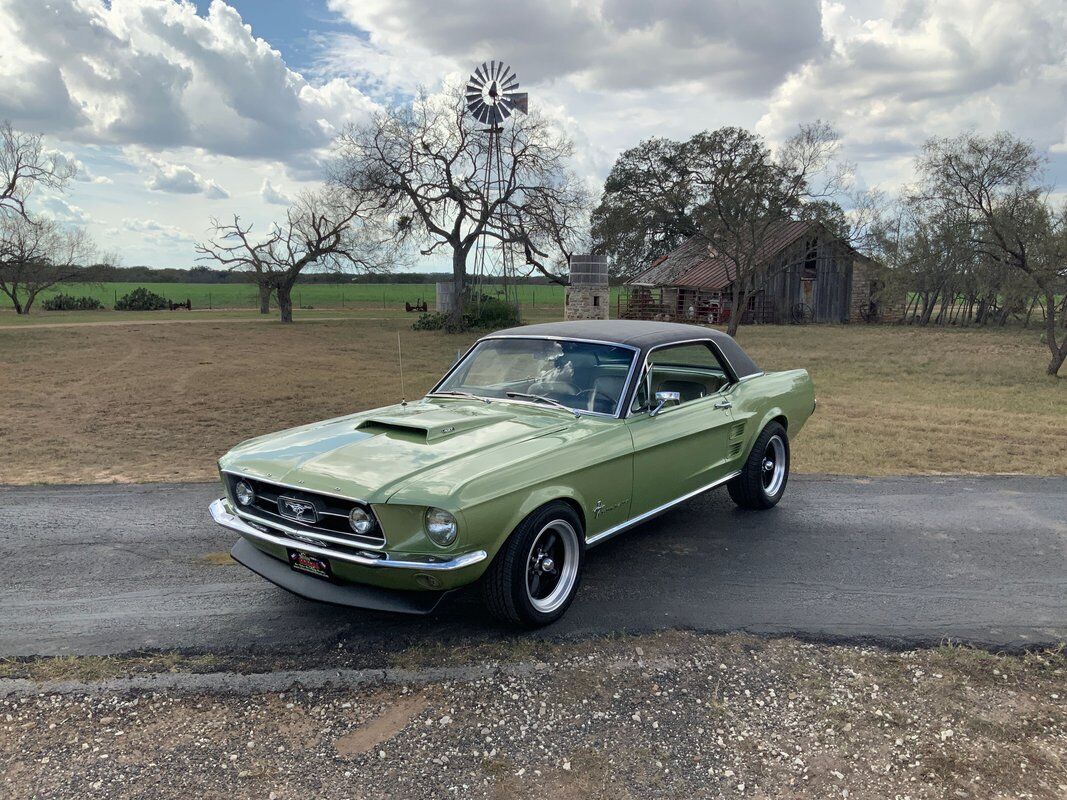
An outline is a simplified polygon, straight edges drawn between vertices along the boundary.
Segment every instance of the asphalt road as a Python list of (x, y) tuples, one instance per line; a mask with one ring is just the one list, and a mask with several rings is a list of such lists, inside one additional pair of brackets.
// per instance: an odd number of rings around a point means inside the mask
[[(924, 644), (950, 639), (1010, 649), (1067, 640), (1067, 478), (909, 478), (863, 479), (794, 476), (780, 507), (768, 512), (739, 512), (722, 490), (714, 491), (591, 551), (582, 590), (565, 619), (536, 636), (559, 637), (668, 628), (786, 634), (824, 640)], [(459, 594), (431, 617), (404, 617), (317, 605), (297, 598), (217, 556), (230, 548), (234, 537), (211, 523), (205, 508), (218, 492), (214, 484), (0, 488), (0, 656), (119, 653), (144, 648), (256, 654), (310, 654), (342, 644), (349, 651), (377, 654), (412, 645), (490, 640), (515, 633), (487, 619), (474, 592)]]

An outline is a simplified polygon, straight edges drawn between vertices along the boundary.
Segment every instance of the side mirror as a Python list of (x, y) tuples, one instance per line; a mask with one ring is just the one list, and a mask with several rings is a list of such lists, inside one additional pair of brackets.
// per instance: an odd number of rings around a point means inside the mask
[(680, 403), (681, 397), (680, 393), (675, 391), (660, 391), (655, 393), (656, 405), (650, 410), (650, 416), (656, 416), (669, 402), (676, 405)]

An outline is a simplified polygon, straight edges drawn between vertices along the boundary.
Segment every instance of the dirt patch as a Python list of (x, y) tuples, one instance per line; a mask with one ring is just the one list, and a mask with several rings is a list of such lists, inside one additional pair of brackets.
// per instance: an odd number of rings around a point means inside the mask
[(237, 563), (231, 557), (228, 551), (217, 551), (204, 554), (198, 559), (199, 563), (209, 566), (233, 566)]
[(536, 669), (482, 670), (469, 679), (432, 680), (428, 686), (403, 683), (242, 694), (144, 692), (28, 695), (0, 700), (0, 796), (19, 800), (35, 797), (286, 798), (503, 798), (790, 797), (1034, 798), (1060, 800), (1067, 795), (1067, 660), (1057, 651), (1008, 656), (956, 647), (903, 651), (673, 632), (663, 635), (592, 640), (544, 649)]
[(427, 708), (428, 702), (425, 696), (420, 694), (406, 697), (385, 708), (381, 714), (368, 721), (355, 730), (337, 739), (334, 745), (340, 757), (349, 758), (370, 752), (396, 735), (411, 723), (413, 719)]

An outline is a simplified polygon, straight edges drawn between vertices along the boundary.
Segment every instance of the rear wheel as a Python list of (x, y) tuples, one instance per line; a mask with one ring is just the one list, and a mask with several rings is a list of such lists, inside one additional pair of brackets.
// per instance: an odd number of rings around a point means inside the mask
[(491, 612), (502, 620), (534, 627), (540, 627), (554, 622), (564, 614), (577, 592), (584, 560), (584, 535), (580, 518), (571, 506), (563, 502), (553, 502), (535, 511), (520, 524), (504, 544), (486, 573), (483, 584), (485, 600)]
[(731, 497), (739, 507), (751, 509), (768, 509), (776, 505), (784, 494), (789, 474), (789, 443), (785, 428), (776, 421), (767, 425), (757, 438), (739, 475), (728, 483), (727, 487)]

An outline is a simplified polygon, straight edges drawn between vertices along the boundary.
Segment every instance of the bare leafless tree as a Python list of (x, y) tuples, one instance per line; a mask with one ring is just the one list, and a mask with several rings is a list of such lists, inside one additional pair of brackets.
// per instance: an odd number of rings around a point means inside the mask
[(353, 203), (351, 193), (342, 194), (336, 191), (307, 192), (287, 211), (285, 220), (272, 225), (265, 235), (257, 236), (251, 223), (244, 223), (236, 213), (229, 223), (212, 219), (213, 238), (197, 245), (198, 260), (215, 262), (230, 270), (249, 271), (260, 287), (261, 306), (265, 294), (276, 293), (282, 323), (292, 323), (292, 290), (302, 272), (312, 266), (339, 271), (387, 271), (391, 264), (381, 237), (375, 234), (373, 200), (364, 197), (362, 201)]
[[(414, 242), (425, 256), (441, 250), (449, 251), (456, 297), (449, 326), (455, 329), (462, 327), (469, 255), (480, 243), (514, 248), (531, 268), (553, 277), (553, 243), (567, 240), (579, 204), (586, 201), (568, 167), (573, 146), (545, 119), (537, 114), (512, 116), (497, 133), (491, 133), (467, 114), (462, 90), (457, 85), (435, 96), (422, 91), (413, 103), (383, 111), (367, 124), (348, 128), (337, 142), (337, 158), (332, 176), (335, 183), (359, 195), (369, 192), (376, 194), (392, 223), (396, 242)], [(493, 140), (494, 186), (487, 185), (491, 136)]]
[(9, 297), (18, 315), (29, 313), (39, 293), (60, 283), (77, 278), (84, 280), (86, 275), (83, 269), (93, 259), (94, 249), (92, 241), (83, 229), (65, 227), (48, 217), (34, 218), (22, 213), (0, 216), (0, 290)]
[(1067, 357), (1067, 334), (1061, 342), (1057, 328), (1058, 296), (1063, 293), (1067, 279), (1067, 233), (1062, 229), (1067, 220), (1054, 214), (1048, 203), (1048, 190), (1041, 183), (1043, 162), (1031, 143), (1002, 132), (989, 137), (970, 133), (949, 139), (932, 139), (926, 144), (918, 161), (919, 181), (913, 198), (938, 213), (956, 215), (966, 224), (973, 245), (987, 261), (1027, 277), (1041, 294), (1045, 311), (1046, 340), (1051, 356), (1047, 371), (1049, 375), (1056, 375)]
[(40, 135), (23, 133), (14, 130), (9, 122), (4, 121), (0, 123), (0, 215), (7, 216), (13, 213), (25, 217), (27, 198), (35, 185), (61, 190), (76, 173), (73, 163), (58, 153), (49, 153), (45, 148)]
[(732, 268), (732, 311), (727, 332), (735, 335), (751, 295), (759, 288), (765, 277), (761, 271), (768, 255), (767, 247), (785, 223), (808, 216), (825, 222), (820, 216), (833, 207), (829, 202), (845, 188), (848, 167), (834, 164), (839, 136), (829, 124), (820, 122), (804, 125), (776, 153), (758, 135), (743, 129), (730, 127), (698, 134), (685, 144), (682, 158), (689, 172), (688, 183), (695, 195), (693, 217), (698, 231), (707, 239), (712, 250), (727, 260)]

